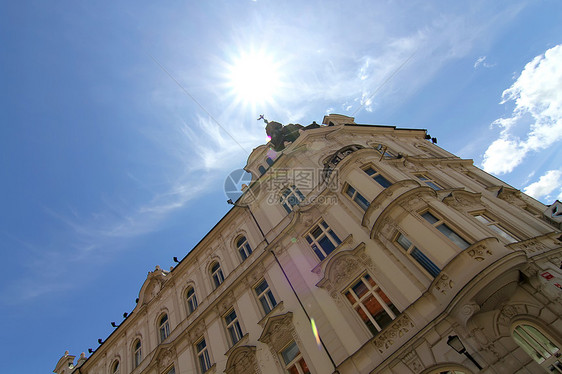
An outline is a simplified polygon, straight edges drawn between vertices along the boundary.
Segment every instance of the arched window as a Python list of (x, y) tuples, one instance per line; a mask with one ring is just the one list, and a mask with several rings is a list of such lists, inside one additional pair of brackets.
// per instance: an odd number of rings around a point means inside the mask
[(119, 374), (120, 370), (119, 360), (115, 360), (111, 367), (111, 374)]
[(167, 314), (164, 314), (159, 320), (159, 330), (160, 342), (164, 342), (166, 338), (170, 335), (169, 320)]
[(211, 267), (210, 272), (216, 289), (224, 280), (224, 276), (219, 263), (215, 262)]
[(133, 345), (133, 367), (135, 368), (139, 366), (142, 360), (142, 350), (141, 343), (140, 339), (137, 339)]
[(562, 373), (562, 361), (560, 347), (549, 337), (535, 327), (525, 322), (521, 322), (513, 326), (512, 331), (512, 336), (518, 345), (542, 367), (548, 372), (557, 373)]
[(236, 242), (236, 246), (238, 250), (243, 261), (248, 257), (249, 257), (252, 252), (252, 250), (246, 238), (247, 237), (241, 236)]
[(188, 314), (190, 314), (194, 312), (198, 305), (196, 295), (193, 287), (190, 286), (187, 290), (186, 295), (187, 302)]
[(260, 175), (261, 175), (265, 174), (266, 170), (264, 166), (262, 165), (261, 164), (258, 168), (258, 169), (260, 173)]
[(292, 184), (292, 186), (286, 188), (282, 193), (280, 198), (280, 202), (287, 212), (288, 214), (292, 211), (294, 206), (298, 205), (300, 202), (304, 200), (304, 196), (296, 186)]
[(273, 165), (274, 162), (272, 158), (271, 157), (267, 157), (266, 160), (266, 161), (269, 166)]

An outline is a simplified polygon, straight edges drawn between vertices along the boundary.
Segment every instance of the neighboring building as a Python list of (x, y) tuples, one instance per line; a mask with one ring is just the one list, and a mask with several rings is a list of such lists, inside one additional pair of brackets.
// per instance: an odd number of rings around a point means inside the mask
[[(322, 125), (284, 127), (272, 121), (267, 124), (272, 143), (260, 146), (251, 153), (245, 169), (253, 175), (252, 182), (232, 208), (177, 266), (169, 271), (156, 267), (141, 288), (137, 306), (87, 359), (84, 355), (74, 364), (74, 356), (64, 354), (54, 370), (57, 374), (212, 373), (243, 374), (304, 373), (475, 373), (479, 364), (486, 373), (519, 373), (562, 372), (560, 353), (562, 341), (562, 238), (557, 222), (542, 215), (547, 207), (472, 165), (473, 161), (459, 158), (431, 143), (425, 130), (355, 124), (353, 118), (334, 114), (325, 117)], [(457, 335), (473, 359), (452, 349)]]

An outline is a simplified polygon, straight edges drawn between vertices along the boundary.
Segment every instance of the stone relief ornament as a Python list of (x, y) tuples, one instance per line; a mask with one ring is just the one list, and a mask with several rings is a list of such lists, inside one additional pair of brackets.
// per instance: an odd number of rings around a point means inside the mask
[(162, 349), (158, 354), (158, 357), (156, 361), (157, 362), (157, 366), (162, 370), (166, 368), (172, 364), (174, 360), (175, 352), (174, 348), (172, 345), (171, 347)]
[(384, 329), (381, 333), (374, 338), (373, 342), (376, 347), (381, 354), (391, 346), (395, 343), (396, 340), (402, 337), (407, 333), (415, 326), (407, 314), (401, 314), (398, 318), (394, 320), (392, 324)]
[(229, 355), (226, 366), (225, 373), (228, 374), (260, 374), (261, 372), (258, 362), (256, 358), (256, 346), (242, 346), (237, 348)]
[(296, 332), (292, 322), (292, 312), (288, 312), (282, 315), (273, 316), (268, 319), (260, 337), (258, 341), (265, 343), (269, 346), (271, 353), (275, 360), (275, 361), (279, 363), (279, 361), (277, 353), (293, 340), (297, 341), (297, 344), (302, 343)]
[(449, 276), (444, 273), (442, 273), (437, 279), (435, 283), (435, 287), (440, 293), (445, 294), (450, 290), (452, 289), (454, 284), (453, 280), (449, 278)]
[(416, 351), (414, 350), (413, 350), (407, 353), (406, 353), (402, 359), (402, 362), (412, 370), (415, 374), (419, 373), (425, 368), (420, 359)]
[(492, 251), (484, 245), (482, 244), (475, 246), (474, 248), (470, 248), (467, 252), (468, 255), (473, 259), (479, 262), (484, 261), (486, 256), (490, 256), (492, 255)]

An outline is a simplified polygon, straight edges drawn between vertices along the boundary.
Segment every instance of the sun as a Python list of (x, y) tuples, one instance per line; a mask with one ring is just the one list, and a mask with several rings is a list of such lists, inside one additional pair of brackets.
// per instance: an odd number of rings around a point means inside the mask
[(231, 92), (236, 98), (239, 101), (252, 106), (258, 106), (274, 102), (274, 100), (279, 91), (281, 85), (280, 72), (280, 65), (273, 57), (262, 50), (256, 51), (242, 52), (237, 57), (233, 58), (232, 62), (228, 67), (228, 79)]

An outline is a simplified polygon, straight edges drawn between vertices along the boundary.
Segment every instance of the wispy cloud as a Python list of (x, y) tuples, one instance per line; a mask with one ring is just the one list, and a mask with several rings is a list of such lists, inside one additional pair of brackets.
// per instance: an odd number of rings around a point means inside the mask
[(562, 200), (562, 170), (550, 170), (540, 177), (538, 181), (533, 183), (529, 185), (524, 188), (524, 192), (529, 195), (537, 199), (543, 198), (548, 201), (556, 199)]
[(474, 68), (476, 69), (480, 67), (489, 68), (490, 68), (496, 65), (495, 64), (491, 64), (487, 62), (486, 61), (487, 57), (486, 56), (482, 56), (478, 58), (474, 64)]
[[(501, 130), (499, 138), (492, 142), (486, 151), (482, 163), (484, 170), (492, 173), (501, 174), (512, 172), (522, 162), (529, 152), (538, 151), (548, 148), (562, 139), (562, 44), (548, 50), (542, 55), (537, 56), (527, 64), (513, 85), (503, 92), (501, 104), (514, 101), (515, 107), (510, 117), (500, 118), (493, 122), (492, 126), (499, 126)], [(525, 133), (523, 138), (516, 134)]]

